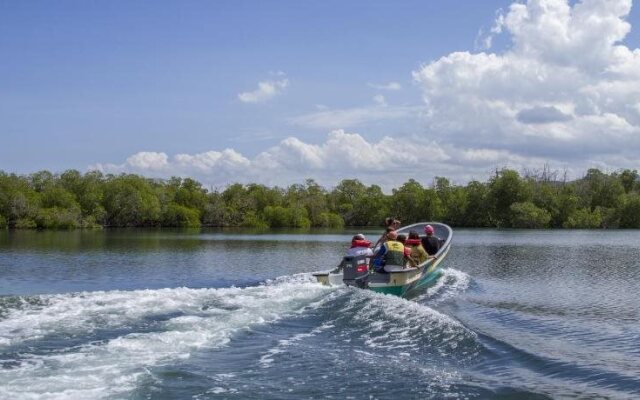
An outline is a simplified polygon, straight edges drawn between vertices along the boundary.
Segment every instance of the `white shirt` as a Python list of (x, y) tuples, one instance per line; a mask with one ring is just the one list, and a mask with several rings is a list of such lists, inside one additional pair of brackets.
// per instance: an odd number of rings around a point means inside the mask
[(346, 256), (373, 256), (373, 252), (371, 248), (367, 247), (352, 247), (354, 248), (349, 248), (347, 251)]

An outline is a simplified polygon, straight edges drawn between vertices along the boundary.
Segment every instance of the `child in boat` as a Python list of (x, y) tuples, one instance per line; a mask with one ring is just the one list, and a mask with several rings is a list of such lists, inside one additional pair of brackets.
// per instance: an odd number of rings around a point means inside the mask
[(429, 256), (422, 245), (419, 235), (416, 231), (409, 231), (409, 237), (405, 243), (405, 246), (408, 246), (410, 249), (410, 257), (415, 261), (417, 265), (424, 263), (429, 257)]
[(404, 248), (405, 264), (404, 263), (405, 268), (408, 265), (412, 267), (417, 267), (418, 264), (415, 261), (411, 256), (411, 248), (407, 246), (406, 241), (407, 241), (407, 237), (403, 234), (399, 234), (397, 237), (397, 241), (403, 244)]

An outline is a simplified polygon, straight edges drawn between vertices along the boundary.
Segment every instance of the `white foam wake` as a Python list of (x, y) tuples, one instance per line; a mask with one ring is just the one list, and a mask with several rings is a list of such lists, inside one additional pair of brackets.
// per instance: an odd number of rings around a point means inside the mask
[(443, 275), (431, 286), (427, 289), (425, 293), (415, 298), (415, 301), (420, 302), (426, 300), (428, 300), (430, 304), (440, 303), (456, 296), (463, 292), (468, 288), (472, 278), (464, 272), (451, 268), (443, 269)]
[(475, 338), (475, 333), (468, 330), (456, 320), (429, 307), (419, 303), (394, 296), (365, 292), (370, 298), (368, 302), (352, 305), (360, 309), (355, 314), (354, 319), (364, 322), (368, 330), (365, 344), (371, 347), (392, 349), (396, 351), (403, 350), (410, 352), (418, 350), (425, 344), (423, 338), (429, 338), (438, 344), (437, 348), (443, 351), (448, 351), (448, 344), (455, 348), (458, 342), (468, 338)]
[(139, 378), (148, 373), (146, 368), (187, 358), (195, 349), (221, 347), (229, 341), (233, 333), (256, 324), (270, 323), (314, 304), (330, 289), (313, 283), (305, 275), (279, 279), (257, 287), (212, 289), (192, 289), (184, 288), (155, 290), (98, 292), (69, 295), (42, 296), (41, 304), (12, 311), (0, 323), (0, 337), (4, 346), (56, 335), (81, 335), (100, 328), (124, 328), (140, 319), (159, 314), (179, 314), (164, 320), (154, 332), (130, 332), (110, 340), (93, 343), (44, 355), (23, 354), (10, 369), (0, 369), (0, 398), (11, 398), (92, 399), (124, 394), (134, 389)]

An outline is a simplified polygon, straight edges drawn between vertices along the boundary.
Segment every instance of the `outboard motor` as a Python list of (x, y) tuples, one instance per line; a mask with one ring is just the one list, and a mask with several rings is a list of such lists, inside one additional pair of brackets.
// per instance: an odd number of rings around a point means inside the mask
[(367, 278), (369, 274), (369, 267), (371, 256), (361, 255), (363, 256), (345, 256), (342, 261), (343, 277), (343, 282), (349, 286), (356, 286), (364, 289), (367, 285)]

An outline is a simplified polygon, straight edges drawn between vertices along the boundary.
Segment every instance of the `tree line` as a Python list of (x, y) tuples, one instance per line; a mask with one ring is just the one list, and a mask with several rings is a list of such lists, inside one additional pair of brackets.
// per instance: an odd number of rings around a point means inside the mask
[(627, 169), (609, 173), (590, 168), (582, 178), (570, 181), (545, 167), (542, 171), (526, 171), (522, 173), (509, 169), (496, 170), (486, 182), (473, 180), (465, 185), (454, 185), (445, 177), (436, 177), (431, 185), (426, 187), (412, 178), (386, 195), (378, 185), (368, 186), (356, 179), (345, 179), (329, 191), (310, 179), (303, 184), (294, 184), (284, 188), (253, 184), (233, 184), (222, 190), (207, 190), (201, 183), (189, 178), (152, 179), (132, 174), (115, 175), (92, 171), (83, 174), (73, 169), (59, 174), (43, 171), (28, 175), (0, 172), (0, 228), (63, 229), (113, 227), (198, 227), (202, 226), (271, 228), (282, 227), (307, 228), (311, 227), (380, 226), (386, 216), (394, 216), (406, 224), (427, 220), (444, 222), (456, 227), (538, 228), (640, 228), (640, 184), (637, 171)]

